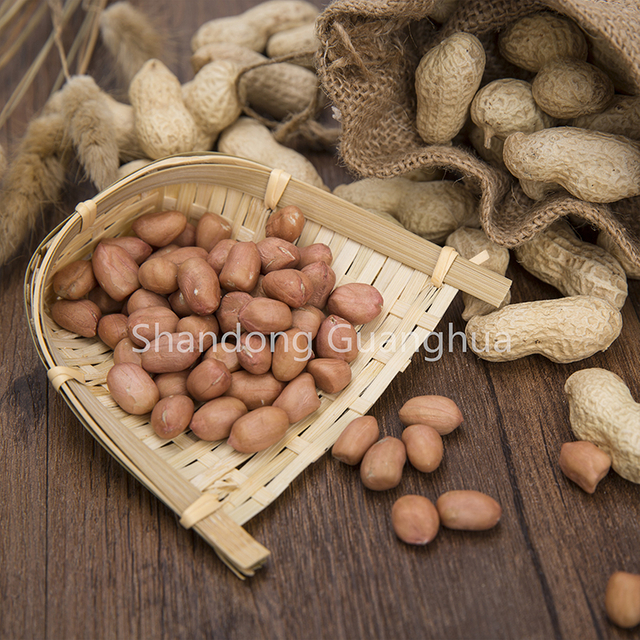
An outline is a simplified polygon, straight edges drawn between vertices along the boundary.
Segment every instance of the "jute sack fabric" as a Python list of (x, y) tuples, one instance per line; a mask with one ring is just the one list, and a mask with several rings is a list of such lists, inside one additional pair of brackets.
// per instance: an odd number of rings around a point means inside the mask
[(584, 202), (571, 196), (558, 194), (537, 202), (528, 198), (511, 175), (484, 162), (465, 141), (456, 139), (453, 146), (427, 145), (420, 139), (415, 126), (416, 114), (414, 72), (422, 55), (441, 40), (458, 31), (470, 32), (480, 39), (487, 53), (487, 63), (483, 84), (499, 77), (518, 77), (531, 80), (532, 75), (509, 64), (498, 54), (497, 41), (499, 33), (513, 21), (534, 11), (553, 10), (573, 19), (600, 48), (605, 48), (609, 61), (605, 70), (615, 76), (627, 93), (640, 94), (640, 4), (635, 0), (462, 0), (453, 15), (441, 26), (427, 18), (438, 0), (334, 0), (319, 17), (317, 24), (321, 47), (316, 61), (321, 81), (334, 106), (343, 128), (339, 152), (346, 166), (358, 176), (386, 178), (399, 175), (419, 167), (442, 167), (456, 172), (480, 187), (480, 222), (490, 238), (501, 246), (514, 247), (530, 239), (560, 217), (570, 215), (579, 217), (608, 232), (629, 260), (640, 267), (640, 197), (626, 199), (607, 205)]

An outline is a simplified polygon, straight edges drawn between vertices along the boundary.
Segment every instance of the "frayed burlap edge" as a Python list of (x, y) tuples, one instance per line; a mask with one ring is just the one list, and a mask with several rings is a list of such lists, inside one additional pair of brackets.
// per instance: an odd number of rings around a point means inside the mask
[[(487, 43), (495, 42), (495, 34), (515, 19), (537, 10), (552, 9), (571, 17), (591, 36), (605, 39), (617, 53), (633, 84), (640, 89), (640, 35), (633, 36), (633, 30), (640, 31), (640, 12), (629, 6), (573, 0), (535, 0), (525, 3), (514, 0), (462, 0), (457, 10), (440, 30), (436, 24), (430, 29), (426, 17), (435, 0), (335, 0), (318, 18), (317, 27), (321, 45), (316, 61), (321, 82), (341, 117), (343, 131), (338, 151), (346, 167), (360, 177), (389, 178), (420, 167), (439, 167), (455, 171), (478, 184), (481, 190), (480, 219), (485, 232), (494, 242), (507, 247), (514, 247), (532, 238), (560, 217), (574, 215), (610, 234), (624, 255), (633, 263), (640, 265), (640, 197), (607, 205), (584, 202), (565, 194), (534, 203), (523, 194), (517, 182), (507, 173), (491, 167), (470, 150), (460, 147), (425, 146), (415, 130), (415, 104), (413, 74), (422, 51), (440, 39), (460, 30), (471, 32)], [(494, 46), (488, 53), (490, 77), (496, 75), (505, 61), (490, 59), (496, 55)]]

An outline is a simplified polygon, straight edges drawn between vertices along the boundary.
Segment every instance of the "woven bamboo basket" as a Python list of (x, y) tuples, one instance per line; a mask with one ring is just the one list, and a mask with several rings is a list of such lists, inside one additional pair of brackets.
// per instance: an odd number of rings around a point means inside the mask
[[(181, 524), (195, 529), (239, 577), (249, 576), (268, 559), (269, 551), (249, 535), (241, 526), (271, 504), (305, 468), (327, 452), (349, 421), (367, 412), (398, 372), (405, 370), (415, 351), (435, 327), (460, 288), (497, 306), (508, 290), (509, 280), (459, 257), (451, 264), (442, 286), (435, 287), (430, 277), (442, 249), (326, 192), (290, 178), (287, 174), (249, 161), (220, 154), (176, 156), (156, 162), (118, 182), (88, 201), (79, 204), (74, 213), (45, 239), (30, 261), (25, 280), (25, 299), (32, 337), (51, 381), (89, 432), (155, 495), (181, 517)], [(188, 431), (169, 441), (158, 438), (149, 424), (149, 416), (132, 416), (119, 409), (106, 388), (106, 376), (113, 363), (112, 351), (97, 338), (86, 339), (57, 327), (48, 311), (55, 298), (51, 284), (53, 273), (73, 260), (89, 258), (100, 239), (130, 234), (132, 221), (145, 213), (171, 209), (182, 210), (193, 223), (206, 211), (217, 212), (232, 221), (234, 238), (257, 241), (264, 237), (264, 224), (273, 207), (298, 204), (307, 220), (298, 245), (324, 242), (332, 248), (337, 284), (363, 282), (375, 285), (386, 301), (381, 315), (360, 329), (361, 353), (352, 365), (353, 380), (340, 394), (321, 393), (321, 407), (313, 414), (290, 427), (281, 442), (252, 456), (236, 452), (223, 441), (205, 443)]]

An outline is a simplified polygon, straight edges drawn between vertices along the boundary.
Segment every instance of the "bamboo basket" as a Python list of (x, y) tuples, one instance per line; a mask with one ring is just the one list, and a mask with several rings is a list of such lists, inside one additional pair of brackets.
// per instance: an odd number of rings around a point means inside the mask
[[(510, 281), (461, 257), (453, 261), (441, 287), (434, 286), (430, 277), (442, 249), (329, 193), (253, 162), (220, 154), (178, 156), (160, 160), (127, 177), (77, 207), (75, 212), (46, 238), (32, 257), (25, 277), (25, 303), (33, 340), (52, 382), (90, 433), (148, 489), (181, 517), (181, 524), (195, 529), (239, 577), (250, 576), (265, 562), (270, 552), (246, 532), (241, 526), (273, 502), (306, 467), (315, 461), (329, 449), (349, 422), (368, 411), (398, 372), (405, 370), (416, 350), (435, 327), (460, 288), (498, 306), (508, 289)], [(54, 272), (72, 261), (90, 257), (95, 246), (104, 238), (130, 234), (132, 221), (146, 213), (177, 208), (195, 222), (206, 211), (218, 212), (233, 223), (233, 237), (243, 241), (262, 239), (265, 220), (274, 207), (298, 204), (307, 220), (298, 245), (324, 242), (332, 248), (337, 285), (357, 281), (376, 285), (386, 301), (379, 317), (358, 330), (362, 339), (360, 356), (352, 363), (353, 381), (339, 394), (320, 393), (322, 406), (312, 415), (291, 426), (282, 440), (265, 451), (249, 455), (236, 452), (223, 441), (205, 443), (188, 431), (169, 441), (157, 438), (147, 416), (129, 416), (116, 405), (106, 387), (106, 375), (113, 363), (112, 351), (97, 338), (85, 339), (56, 326), (48, 310), (55, 298), (51, 283)]]

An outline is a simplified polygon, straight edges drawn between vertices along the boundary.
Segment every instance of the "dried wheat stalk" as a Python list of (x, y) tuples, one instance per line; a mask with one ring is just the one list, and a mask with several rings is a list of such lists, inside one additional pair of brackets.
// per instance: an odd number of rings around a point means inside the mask
[[(19, 105), (33, 83), (38, 73), (49, 57), (51, 50), (55, 45), (62, 64), (61, 74), (52, 88), (52, 93), (60, 87), (65, 77), (69, 77), (72, 63), (82, 49), (77, 72), (84, 73), (95, 46), (101, 9), (106, 5), (106, 0), (66, 0), (63, 6), (61, 0), (6, 0), (0, 7), (0, 35), (4, 43), (0, 49), (0, 69), (10, 63), (33, 32), (46, 17), (51, 16), (53, 27), (51, 33), (27, 71), (16, 86), (0, 112), (0, 129), (4, 126), (11, 115)], [(62, 48), (61, 34), (79, 7), (86, 12), (85, 18), (67, 55)]]
[(59, 200), (64, 180), (69, 155), (63, 147), (64, 118), (60, 112), (52, 111), (32, 120), (20, 144), (16, 157), (6, 171), (0, 193), (0, 264), (4, 264), (22, 243), (31, 229), (35, 227), (38, 219), (46, 206)]
[[(42, 21), (50, 14), (53, 27), (48, 38), (0, 112), (0, 128), (4, 125), (23, 99), (55, 45), (62, 69), (42, 114), (31, 121), (9, 165), (3, 149), (0, 154), (0, 264), (4, 264), (18, 248), (34, 227), (47, 206), (59, 201), (73, 147), (87, 174), (101, 190), (116, 178), (119, 161), (117, 145), (114, 138), (111, 110), (92, 80), (75, 79), (63, 91), (55, 92), (70, 75), (71, 64), (78, 58), (77, 72), (82, 73), (86, 70), (97, 40), (100, 14), (107, 0), (66, 0), (63, 5), (62, 0), (5, 0), (0, 7), (0, 34), (5, 42), (0, 48), (0, 69), (9, 64)], [(67, 55), (62, 44), (62, 33), (80, 5), (86, 14)]]

